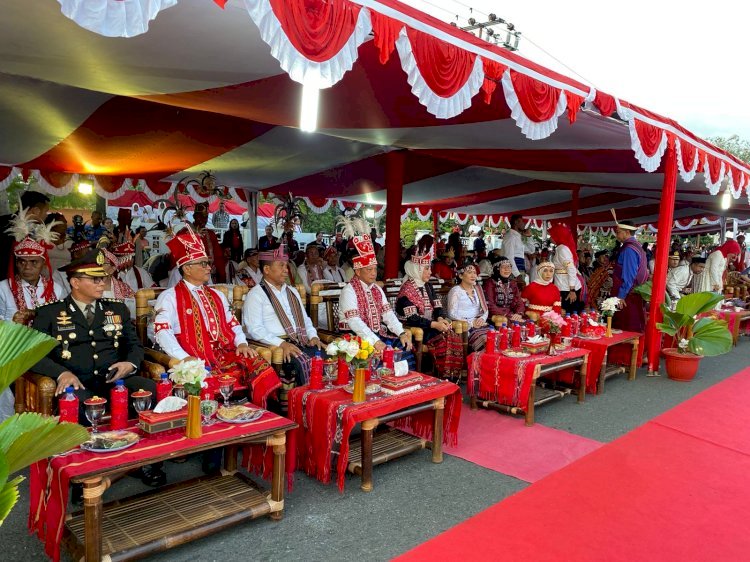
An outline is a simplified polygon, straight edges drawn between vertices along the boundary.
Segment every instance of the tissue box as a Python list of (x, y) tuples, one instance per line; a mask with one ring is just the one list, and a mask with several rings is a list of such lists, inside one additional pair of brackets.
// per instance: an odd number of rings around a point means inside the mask
[(171, 412), (159, 413), (155, 413), (150, 410), (139, 413), (140, 426), (144, 432), (151, 434), (174, 429), (185, 427), (187, 418), (187, 406), (183, 409)]
[(521, 344), (521, 348), (526, 352), (532, 355), (536, 354), (545, 353), (549, 350), (550, 341), (546, 339), (539, 343), (523, 342)]
[(411, 373), (407, 375), (398, 377), (393, 375), (385, 375), (381, 377), (381, 387), (386, 389), (397, 390), (416, 385), (422, 382), (422, 376), (416, 373)]

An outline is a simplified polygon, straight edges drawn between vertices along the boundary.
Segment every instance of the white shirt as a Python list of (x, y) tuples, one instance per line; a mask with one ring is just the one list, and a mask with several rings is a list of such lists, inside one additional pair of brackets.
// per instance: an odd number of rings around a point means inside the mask
[(254, 270), (251, 266), (246, 263), (248, 262), (242, 262), (240, 269), (250, 275), (256, 285), (259, 284), (262, 279), (262, 272), (260, 268)]
[[(311, 290), (311, 283), (314, 283), (315, 281), (310, 281), (307, 269), (308, 269), (307, 263), (303, 263), (297, 270), (297, 275), (301, 283), (305, 288), (309, 294)], [(323, 272), (321, 266), (321, 271), (322, 275), (321, 279), (316, 279), (316, 281), (320, 280), (325, 280), (325, 276)]]
[[(12, 321), (13, 316), (18, 310), (16, 303), (11, 290), (9, 280), (5, 279), (0, 282), (0, 320)], [(43, 297), (44, 287), (43, 279), (40, 279), (35, 288), (24, 280), (21, 280), (20, 287), (23, 292), (24, 299), (27, 309), (33, 310), (38, 306), (46, 302)], [(54, 299), (59, 300), (66, 296), (66, 291), (56, 282), (54, 282)], [(33, 296), (36, 296), (36, 304), (34, 301)]]
[[(167, 324), (167, 328), (158, 330), (155, 335), (156, 341), (165, 353), (179, 360), (186, 358), (190, 355), (181, 347), (177, 340), (176, 335), (181, 333), (181, 328), (177, 311), (177, 305), (176, 292), (174, 288), (170, 288), (161, 293), (157, 299), (155, 305), (156, 315), (152, 324)], [(201, 290), (210, 291), (218, 295), (225, 313), (225, 319), (229, 322), (234, 318), (226, 297), (220, 291), (204, 286), (196, 286), (185, 282), (188, 288), (193, 292)], [(240, 323), (233, 327), (235, 347), (248, 343)], [(196, 297), (201, 314), (207, 316), (199, 298)]]
[(181, 279), (182, 281), (182, 277), (177, 266), (170, 271), (168, 278), (167, 287), (172, 288), (177, 285), (177, 284)]
[(681, 291), (690, 283), (692, 276), (689, 265), (678, 265), (677, 267), (671, 268), (667, 271), (666, 287), (667, 292), (672, 300), (678, 300), (682, 295)]
[[(347, 319), (347, 312), (358, 311), (358, 306), (356, 294), (351, 284), (347, 284), (341, 291), (339, 303), (339, 321), (346, 330), (346, 326), (358, 336), (363, 339), (374, 345), (380, 339), (367, 324), (363, 318), (359, 316), (351, 316)], [(381, 321), (388, 329), (391, 333), (397, 336), (401, 335), (404, 331), (403, 326), (390, 306), (383, 290), (378, 285), (374, 284), (369, 286), (364, 286), (365, 296), (371, 295), (371, 288), (374, 286), (380, 295), (385, 312), (383, 314)], [(356, 279), (351, 282), (361, 282)]]
[(552, 261), (555, 267), (554, 283), (561, 292), (573, 290), (575, 291), (581, 288), (581, 283), (578, 277), (578, 273), (571, 250), (565, 245), (557, 245)]
[[(716, 250), (709, 255), (706, 262), (706, 267), (702, 276), (701, 283), (699, 289), (702, 293), (704, 291), (711, 292), (719, 292), (723, 290), (723, 274), (726, 267), (726, 259), (720, 251)], [(718, 289), (713, 288), (718, 286)]]
[[(269, 345), (280, 346), (283, 341), (282, 336), (287, 336), (286, 332), (269, 299), (262, 287), (258, 285), (250, 290), (243, 305), (243, 326), (245, 331), (251, 338)], [(287, 317), (294, 328), (298, 327), (295, 320), (290, 303), (289, 298), (297, 299), (302, 310), (305, 327), (308, 339), (317, 338), (317, 333), (312, 322), (305, 310), (299, 294), (296, 289), (286, 283), (280, 291), (267, 282), (267, 287), (278, 300)]]
[(482, 311), (478, 291), (482, 290), (479, 285), (475, 285), (473, 298), (470, 298), (464, 289), (460, 285), (456, 285), (449, 291), (447, 299), (447, 312), (449, 317), (454, 320), (458, 320), (467, 321), (471, 325), (476, 318), (481, 318), (486, 321), (488, 317), (489, 310)]
[[(136, 292), (141, 288), (150, 288), (154, 286), (154, 282), (152, 276), (144, 269), (140, 267), (134, 266), (124, 271), (120, 272), (119, 279), (128, 285)], [(142, 281), (142, 285), (140, 288), (138, 285), (135, 269), (138, 269)]]
[(517, 276), (519, 275), (519, 271), (515, 262), (515, 258), (525, 259), (526, 248), (521, 235), (517, 230), (511, 229), (505, 233), (502, 245), (503, 255), (511, 261), (512, 275)]
[(346, 275), (343, 269), (337, 266), (333, 267), (326, 265), (323, 272), (324, 276), (326, 280), (339, 283), (346, 282)]

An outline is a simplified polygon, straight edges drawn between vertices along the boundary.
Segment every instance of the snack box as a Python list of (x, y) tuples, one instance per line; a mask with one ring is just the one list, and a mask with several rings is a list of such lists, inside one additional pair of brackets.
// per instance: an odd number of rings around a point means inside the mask
[(185, 427), (187, 420), (187, 406), (183, 409), (171, 412), (160, 413), (156, 413), (150, 410), (139, 413), (140, 426), (144, 432), (151, 434), (174, 429)]
[(522, 342), (521, 347), (524, 351), (532, 355), (536, 354), (545, 353), (549, 350), (550, 341), (546, 339), (538, 343)]
[(414, 373), (399, 377), (391, 375), (392, 376), (383, 376), (380, 381), (381, 387), (391, 390), (398, 390), (420, 384), (422, 381), (422, 377), (418, 374)]

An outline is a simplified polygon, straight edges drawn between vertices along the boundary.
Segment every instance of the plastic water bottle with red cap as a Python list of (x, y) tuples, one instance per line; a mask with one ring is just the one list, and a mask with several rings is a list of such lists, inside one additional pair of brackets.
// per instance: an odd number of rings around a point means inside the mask
[(162, 373), (160, 380), (156, 387), (157, 404), (162, 400), (172, 395), (172, 384), (168, 377), (168, 373)]
[(323, 359), (322, 359), (319, 351), (315, 351), (315, 355), (311, 360), (311, 366), (309, 388), (313, 390), (318, 390), (323, 388)]
[(110, 415), (111, 413), (110, 428), (113, 430), (119, 430), (126, 429), (128, 422), (128, 392), (123, 380), (119, 379), (115, 383), (114, 387), (110, 390)]
[(63, 397), (58, 401), (59, 418), (60, 422), (78, 423), (79, 417), (79, 400), (74, 391), (74, 386), (68, 386)]

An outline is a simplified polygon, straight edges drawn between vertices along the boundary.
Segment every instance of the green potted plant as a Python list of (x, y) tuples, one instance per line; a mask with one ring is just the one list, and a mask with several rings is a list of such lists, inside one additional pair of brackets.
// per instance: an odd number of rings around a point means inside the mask
[(699, 316), (715, 309), (716, 305), (723, 300), (723, 296), (708, 292), (701, 292), (684, 296), (678, 300), (673, 310), (662, 303), (663, 321), (657, 324), (657, 328), (666, 335), (671, 336), (677, 347), (666, 348), (662, 350), (665, 360), (665, 365), (668, 376), (673, 380), (686, 381), (692, 380), (697, 372), (700, 361), (704, 356), (714, 356), (729, 352), (732, 347), (732, 337), (725, 321), (709, 316)]
[[(0, 425), (0, 526), (19, 497), (18, 486), (23, 479), (22, 475), (11, 479), (13, 474), (32, 464), (49, 456), (67, 451), (87, 440), (89, 436), (88, 431), (78, 424), (59, 423), (58, 418), (44, 416), (38, 413), (13, 414)], [(19, 324), (0, 321), (0, 340), (3, 344), (0, 348), (0, 392), (4, 391), (9, 385), (54, 348), (57, 343), (53, 338)]]

